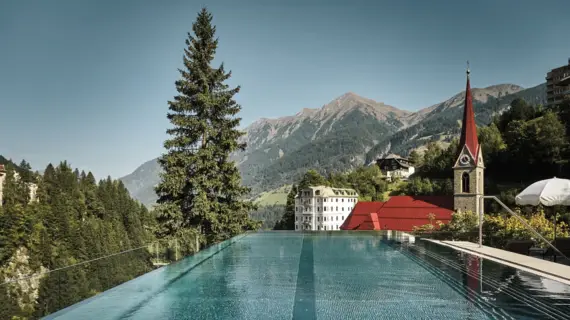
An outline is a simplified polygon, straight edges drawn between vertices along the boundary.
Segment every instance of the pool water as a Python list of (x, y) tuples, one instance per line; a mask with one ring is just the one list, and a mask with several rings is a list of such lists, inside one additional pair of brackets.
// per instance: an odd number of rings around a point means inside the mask
[(428, 242), (419, 240), (412, 244), (388, 239), (386, 232), (333, 232), (316, 233), (280, 232), (260, 232), (238, 237), (212, 247), (194, 256), (154, 271), (47, 317), (46, 319), (153, 319), (177, 320), (192, 319), (415, 319), (570, 319), (570, 286), (546, 279)]

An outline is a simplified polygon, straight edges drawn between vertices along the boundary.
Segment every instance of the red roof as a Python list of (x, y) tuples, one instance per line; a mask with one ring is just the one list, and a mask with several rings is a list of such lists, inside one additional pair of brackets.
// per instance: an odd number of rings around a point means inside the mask
[(467, 79), (464, 111), (462, 127), (461, 135), (460, 139), (459, 150), (461, 150), (465, 145), (473, 157), (476, 164), (477, 162), (479, 145), (477, 135), (477, 131), (472, 100), (472, 95), (470, 86), (469, 71), (467, 69)]
[(435, 215), (434, 221), (440, 221), (447, 224), (451, 219), (453, 211), (453, 197), (445, 196), (393, 196), (386, 202), (358, 202), (351, 213), (341, 227), (342, 230), (385, 230), (412, 231), (413, 227), (428, 224), (430, 221), (428, 216), (431, 214)]
[(349, 215), (345, 221), (340, 227), (341, 230), (375, 230), (374, 228), (370, 229), (369, 226), (375, 227), (370, 215), (371, 213), (376, 214), (381, 207), (385, 203), (381, 202), (357, 202), (352, 211)]

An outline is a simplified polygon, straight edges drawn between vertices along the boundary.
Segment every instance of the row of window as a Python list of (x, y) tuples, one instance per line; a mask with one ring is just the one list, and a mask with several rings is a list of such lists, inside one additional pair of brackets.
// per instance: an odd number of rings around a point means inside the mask
[[(312, 212), (312, 208), (305, 208), (306, 210), (302, 209), (305, 207), (296, 207), (296, 212)], [(328, 211), (339, 211), (339, 208), (338, 206), (334, 207), (330, 206), (332, 207), (328, 207), (329, 209)], [(347, 206), (346, 211), (351, 211), (353, 207), (348, 207)], [(326, 206), (322, 208), (322, 210), (323, 212), (328, 210)], [(321, 212), (321, 207), (317, 207), (317, 212)], [(340, 211), (345, 211), (345, 207), (341, 207), (341, 209)]]
[[(317, 198), (317, 201), (320, 202), (339, 202), (339, 199), (339, 198), (321, 198)], [(356, 198), (346, 198), (347, 202), (356, 202)], [(341, 198), (340, 197), (341, 201), (340, 202), (345, 202), (345, 198)], [(306, 199), (309, 201), (305, 201), (310, 203), (310, 199)], [(327, 201), (327, 199), (329, 200), (331, 201)]]
[[(334, 225), (336, 226), (330, 226), (328, 230), (340, 230), (340, 226), (338, 225)], [(321, 231), (322, 230), (327, 230), (327, 226), (323, 226), (319, 225), (318, 227), (317, 225), (317, 230)], [(311, 228), (309, 227), (305, 227), (301, 226), (301, 230), (311, 230)], [(299, 225), (295, 225), (295, 229), (298, 230), (299, 230), (300, 226)]]
[[(312, 221), (313, 216), (305, 216), (300, 218), (302, 218), (302, 221)], [(328, 218), (329, 221), (339, 221), (339, 216), (333, 216)], [(317, 217), (317, 221), (319, 222), (324, 221), (326, 222), (327, 221), (327, 217)], [(344, 221), (344, 216), (341, 216), (341, 217), (340, 221)], [(299, 221), (298, 216), (296, 216), (295, 219), (295, 221)], [(335, 217), (336, 219), (336, 220), (334, 219)]]

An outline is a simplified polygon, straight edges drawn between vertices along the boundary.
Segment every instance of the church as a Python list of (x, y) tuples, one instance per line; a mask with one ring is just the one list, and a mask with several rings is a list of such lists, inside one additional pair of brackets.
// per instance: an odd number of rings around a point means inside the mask
[(430, 223), (430, 215), (436, 221), (447, 223), (451, 220), (453, 212), (479, 212), (483, 210), (481, 198), (484, 193), (484, 165), (481, 147), (478, 141), (470, 82), (470, 71), (468, 67), (463, 117), (458, 155), (453, 169), (454, 175), (454, 194), (450, 196), (392, 196), (387, 202), (357, 202), (353, 209), (340, 228), (342, 230), (385, 230), (412, 231), (414, 227), (418, 227)]

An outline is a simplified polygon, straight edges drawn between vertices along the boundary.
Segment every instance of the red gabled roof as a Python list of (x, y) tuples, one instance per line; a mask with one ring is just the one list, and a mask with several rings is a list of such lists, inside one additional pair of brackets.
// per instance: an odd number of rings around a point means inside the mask
[(397, 208), (398, 207), (425, 208), (446, 208), (452, 210), (453, 208), (453, 197), (447, 196), (392, 196), (384, 205), (383, 207)]
[(470, 73), (469, 68), (467, 71), (467, 79), (464, 110), (461, 134), (459, 148), (460, 151), (465, 145), (473, 157), (477, 164), (478, 157), (479, 145), (477, 135), (477, 131), (473, 106), (469, 75)]
[(421, 226), (429, 223), (429, 213), (435, 216), (434, 222), (439, 221), (446, 223), (450, 221), (453, 213), (453, 196), (393, 196), (386, 202), (358, 202), (351, 213), (343, 224), (339, 229), (346, 230), (387, 230), (412, 231), (414, 226)]
[(357, 202), (352, 211), (349, 215), (345, 221), (340, 227), (341, 230), (374, 230), (374, 223), (371, 219), (370, 214), (373, 213), (377, 213), (384, 203), (382, 202)]
[(430, 223), (429, 215), (434, 214), (434, 222), (439, 221), (446, 223), (450, 221), (453, 213), (453, 196), (392, 196), (382, 207), (377, 213), (381, 229), (387, 230), (412, 231), (413, 227), (417, 227)]

